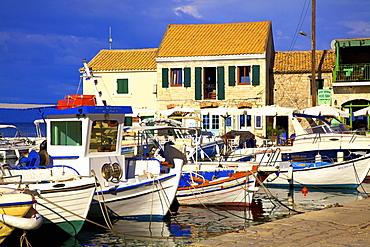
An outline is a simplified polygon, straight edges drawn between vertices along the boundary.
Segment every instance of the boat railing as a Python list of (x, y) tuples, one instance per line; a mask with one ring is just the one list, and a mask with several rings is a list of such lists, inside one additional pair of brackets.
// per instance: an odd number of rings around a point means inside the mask
[[(270, 166), (275, 166), (275, 165), (281, 154), (281, 149), (279, 148), (266, 148), (263, 153), (262, 157), (259, 161), (259, 165)], [(270, 154), (266, 162), (264, 162), (266, 154), (267, 155)]]
[[(2, 166), (1, 167), (1, 174), (0, 183), (10, 183), (8, 182), (15, 183), (19, 183), (19, 187), (22, 183), (22, 175), (9, 175), (5, 176), (4, 177), (5, 173)], [(18, 180), (19, 178), (19, 182)]]

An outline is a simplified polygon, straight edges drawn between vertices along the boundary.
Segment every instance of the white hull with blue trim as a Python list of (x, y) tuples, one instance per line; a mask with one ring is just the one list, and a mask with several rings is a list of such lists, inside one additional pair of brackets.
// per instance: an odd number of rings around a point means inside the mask
[[(97, 217), (101, 216), (100, 207), (99, 203), (104, 202), (109, 208), (113, 212), (113, 216), (117, 216), (121, 218), (132, 219), (140, 219), (144, 220), (161, 219), (169, 212), (172, 203), (175, 197), (179, 182), (182, 165), (182, 160), (175, 158), (175, 167), (170, 173), (164, 174), (160, 174), (156, 172), (152, 173), (149, 171), (153, 171), (155, 167), (160, 168), (161, 164), (159, 160), (153, 159), (137, 158), (127, 159), (129, 168), (127, 174), (134, 173), (135, 171), (130, 171), (130, 168), (135, 169), (137, 174), (129, 178), (118, 182), (114, 187), (110, 187), (97, 192), (95, 196), (91, 211), (89, 216), (93, 217)], [(138, 167), (145, 168), (144, 170)], [(139, 175), (141, 169), (141, 174)]]
[(342, 188), (356, 189), (364, 180), (370, 168), (370, 156), (369, 154), (362, 157), (346, 161), (333, 163), (319, 162), (307, 164), (303, 163), (299, 164), (294, 168), (288, 164), (284, 169), (281, 165), (279, 175), (274, 180), (271, 178), (274, 174), (270, 175), (270, 180), (268, 177), (265, 181), (265, 185), (273, 187), (290, 186), (290, 185), (304, 187), (309, 187)]
[(217, 178), (218, 179), (208, 180), (194, 172), (183, 172), (183, 177), (189, 181), (178, 188), (177, 199), (180, 205), (190, 205), (195, 206), (200, 205), (217, 206), (248, 206), (251, 204), (254, 194), (259, 189), (256, 185), (256, 179), (257, 173), (253, 174), (253, 172), (242, 172), (230, 173), (229, 176)]

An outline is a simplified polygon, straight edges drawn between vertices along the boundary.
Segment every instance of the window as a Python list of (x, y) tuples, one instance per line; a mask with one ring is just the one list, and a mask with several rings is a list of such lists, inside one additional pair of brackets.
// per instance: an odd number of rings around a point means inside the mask
[(81, 146), (82, 144), (82, 123), (79, 121), (55, 121), (51, 122), (51, 145), (77, 146)]
[(228, 127), (232, 127), (232, 116), (228, 116), (230, 117), (225, 118), (225, 126)]
[(237, 68), (238, 74), (238, 84), (241, 85), (250, 85), (251, 80), (250, 79), (250, 75), (251, 67), (249, 66), (238, 66), (238, 70)]
[(129, 92), (129, 90), (128, 79), (117, 79), (117, 94), (128, 94)]
[(261, 129), (262, 127), (262, 116), (255, 116), (255, 128), (257, 129)]
[(182, 81), (182, 69), (171, 69), (170, 79), (171, 87), (177, 87), (182, 86), (183, 82)]
[(118, 121), (114, 120), (107, 120), (109, 121), (101, 120), (97, 120), (93, 122), (92, 127), (90, 142), (90, 152), (111, 152), (116, 151), (117, 141), (118, 125)]
[(202, 116), (203, 120), (203, 129), (206, 129), (204, 130), (210, 129), (209, 116), (210, 115), (204, 115)]
[(251, 128), (252, 126), (251, 115), (239, 115), (239, 129), (244, 129)]
[(211, 129), (219, 129), (219, 115), (212, 115), (212, 124)]
[(202, 115), (203, 122), (203, 126), (202, 130), (209, 131), (207, 132), (212, 132), (213, 135), (218, 135), (220, 126), (220, 116), (218, 115)]

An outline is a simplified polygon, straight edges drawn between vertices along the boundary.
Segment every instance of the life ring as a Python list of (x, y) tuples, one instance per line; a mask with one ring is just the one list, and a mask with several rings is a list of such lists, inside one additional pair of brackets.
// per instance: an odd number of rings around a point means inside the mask
[(118, 125), (118, 121), (116, 120), (110, 120), (106, 123), (111, 127), (116, 127)]

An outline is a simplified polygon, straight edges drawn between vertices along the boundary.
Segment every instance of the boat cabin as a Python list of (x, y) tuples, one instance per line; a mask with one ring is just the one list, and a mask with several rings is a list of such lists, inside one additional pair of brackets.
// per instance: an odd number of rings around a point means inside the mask
[(54, 165), (67, 165), (72, 167), (78, 171), (80, 175), (89, 176), (93, 170), (100, 180), (99, 176), (103, 176), (105, 172), (101, 172), (102, 166), (107, 165), (113, 170), (121, 170), (124, 165), (124, 158), (121, 154), (122, 133), (125, 115), (133, 112), (131, 106), (82, 106), (80, 107), (72, 108), (48, 112), (46, 121), (47, 125), (47, 151), (51, 157)]

